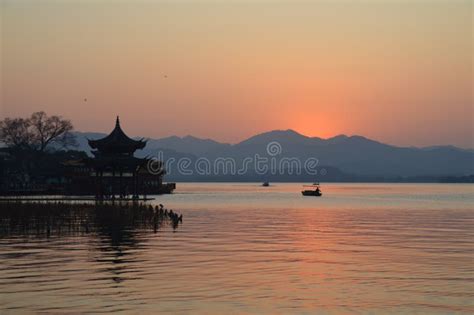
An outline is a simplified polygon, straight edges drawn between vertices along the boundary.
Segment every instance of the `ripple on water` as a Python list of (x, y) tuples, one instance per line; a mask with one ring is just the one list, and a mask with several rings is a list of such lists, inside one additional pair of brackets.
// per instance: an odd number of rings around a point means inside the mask
[[(256, 196), (259, 192), (239, 186), (236, 195), (226, 186), (226, 200), (208, 193), (207, 188), (201, 194), (197, 183), (186, 194), (162, 197), (184, 214), (184, 223), (175, 231), (169, 227), (162, 227), (156, 233), (143, 228), (117, 228), (102, 221), (103, 229), (90, 233), (63, 233), (47, 238), (43, 235), (11, 235), (0, 238), (0, 310), (46, 312), (64, 312), (74, 310), (81, 312), (142, 311), (217, 313), (230, 312), (271, 313), (313, 313), (316, 309), (325, 312), (385, 312), (390, 309), (395, 313), (474, 313), (474, 213), (466, 203), (472, 205), (472, 191), (451, 194), (452, 187), (435, 187), (436, 192), (445, 191), (434, 199), (445, 208), (433, 208), (429, 196), (430, 186), (410, 186), (410, 195), (415, 189), (422, 196), (402, 199), (407, 187), (392, 186), (364, 189), (363, 185), (354, 193), (346, 187), (333, 186), (333, 196), (319, 203), (305, 199), (302, 206), (285, 187)], [(199, 203), (205, 210), (196, 210), (190, 206), (191, 201)], [(271, 200), (276, 196), (282, 204), (276, 207)], [(386, 200), (393, 202), (385, 207)]]

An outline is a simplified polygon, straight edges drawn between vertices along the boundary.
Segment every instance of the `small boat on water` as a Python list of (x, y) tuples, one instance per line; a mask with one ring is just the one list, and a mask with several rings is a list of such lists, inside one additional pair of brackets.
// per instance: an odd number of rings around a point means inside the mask
[(269, 182), (267, 181), (263, 182), (262, 185), (263, 187), (267, 187), (270, 186)]
[(302, 187), (309, 187), (312, 189), (306, 189), (301, 192), (303, 196), (315, 196), (319, 197), (322, 196), (322, 191), (321, 191), (319, 183), (313, 183), (313, 185), (305, 185)]

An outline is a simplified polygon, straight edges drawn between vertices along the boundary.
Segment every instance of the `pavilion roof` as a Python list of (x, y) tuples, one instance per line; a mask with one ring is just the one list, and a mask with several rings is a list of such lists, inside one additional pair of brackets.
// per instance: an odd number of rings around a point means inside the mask
[(103, 138), (95, 140), (88, 140), (89, 146), (92, 148), (97, 150), (102, 153), (116, 153), (120, 154), (125, 153), (131, 154), (135, 151), (139, 149), (143, 149), (146, 145), (146, 140), (141, 139), (137, 140), (132, 139), (125, 134), (121, 128), (120, 125), (119, 117), (117, 116), (115, 127), (111, 133), (107, 136)]

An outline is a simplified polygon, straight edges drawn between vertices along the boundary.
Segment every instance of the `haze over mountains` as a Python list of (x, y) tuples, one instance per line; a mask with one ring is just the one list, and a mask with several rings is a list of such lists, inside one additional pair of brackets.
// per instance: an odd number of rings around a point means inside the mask
[[(253, 157), (257, 154), (262, 157), (271, 157), (267, 151), (267, 145), (271, 142), (277, 142), (281, 149), (274, 157), (278, 159), (285, 158), (296, 158), (304, 162), (309, 158), (317, 158), (319, 162), (318, 166), (327, 168), (326, 180), (356, 180), (358, 176), (393, 178), (424, 176), (464, 176), (474, 174), (474, 151), (462, 149), (451, 146), (440, 146), (420, 148), (412, 147), (399, 147), (385, 144), (359, 136), (351, 136), (341, 135), (327, 139), (304, 136), (292, 130), (276, 130), (256, 135), (236, 144), (221, 143), (210, 139), (202, 139), (190, 136), (182, 137), (175, 136), (158, 139), (149, 139), (145, 149), (137, 152), (137, 156), (159, 156), (165, 160), (170, 158), (179, 159), (185, 157), (193, 161), (203, 157), (213, 162), (217, 158), (233, 158), (239, 167), (244, 158)], [(106, 135), (99, 133), (86, 133), (76, 132), (80, 150), (91, 152), (86, 139), (97, 139)], [(261, 180), (262, 177), (250, 172), (239, 177), (223, 174), (214, 177), (214, 179), (241, 180)], [(284, 175), (278, 177), (272, 175), (272, 180), (284, 180), (299, 179), (304, 180), (314, 177), (307, 174), (302, 174), (297, 177)], [(170, 169), (170, 174), (173, 178), (180, 177)]]

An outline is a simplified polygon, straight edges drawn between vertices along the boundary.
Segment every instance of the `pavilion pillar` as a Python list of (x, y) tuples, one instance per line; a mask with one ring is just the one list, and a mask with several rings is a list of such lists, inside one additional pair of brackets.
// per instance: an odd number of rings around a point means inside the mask
[(104, 199), (104, 195), (103, 178), (103, 173), (102, 169), (96, 169), (96, 176), (98, 177), (97, 184), (97, 191), (98, 199), (102, 201)]
[(96, 194), (96, 199), (99, 199), (100, 197), (100, 188), (99, 177), (99, 173), (98, 169), (95, 169), (95, 178)]
[(135, 170), (133, 174), (134, 178), (134, 198), (138, 199), (139, 195), (138, 197), (138, 172), (136, 171)]
[(119, 190), (120, 198), (124, 198), (124, 193), (122, 177), (123, 177), (123, 169), (120, 169), (119, 176)]
[(112, 168), (112, 173), (111, 186), (111, 190), (112, 198), (114, 201), (115, 197), (115, 168)]

